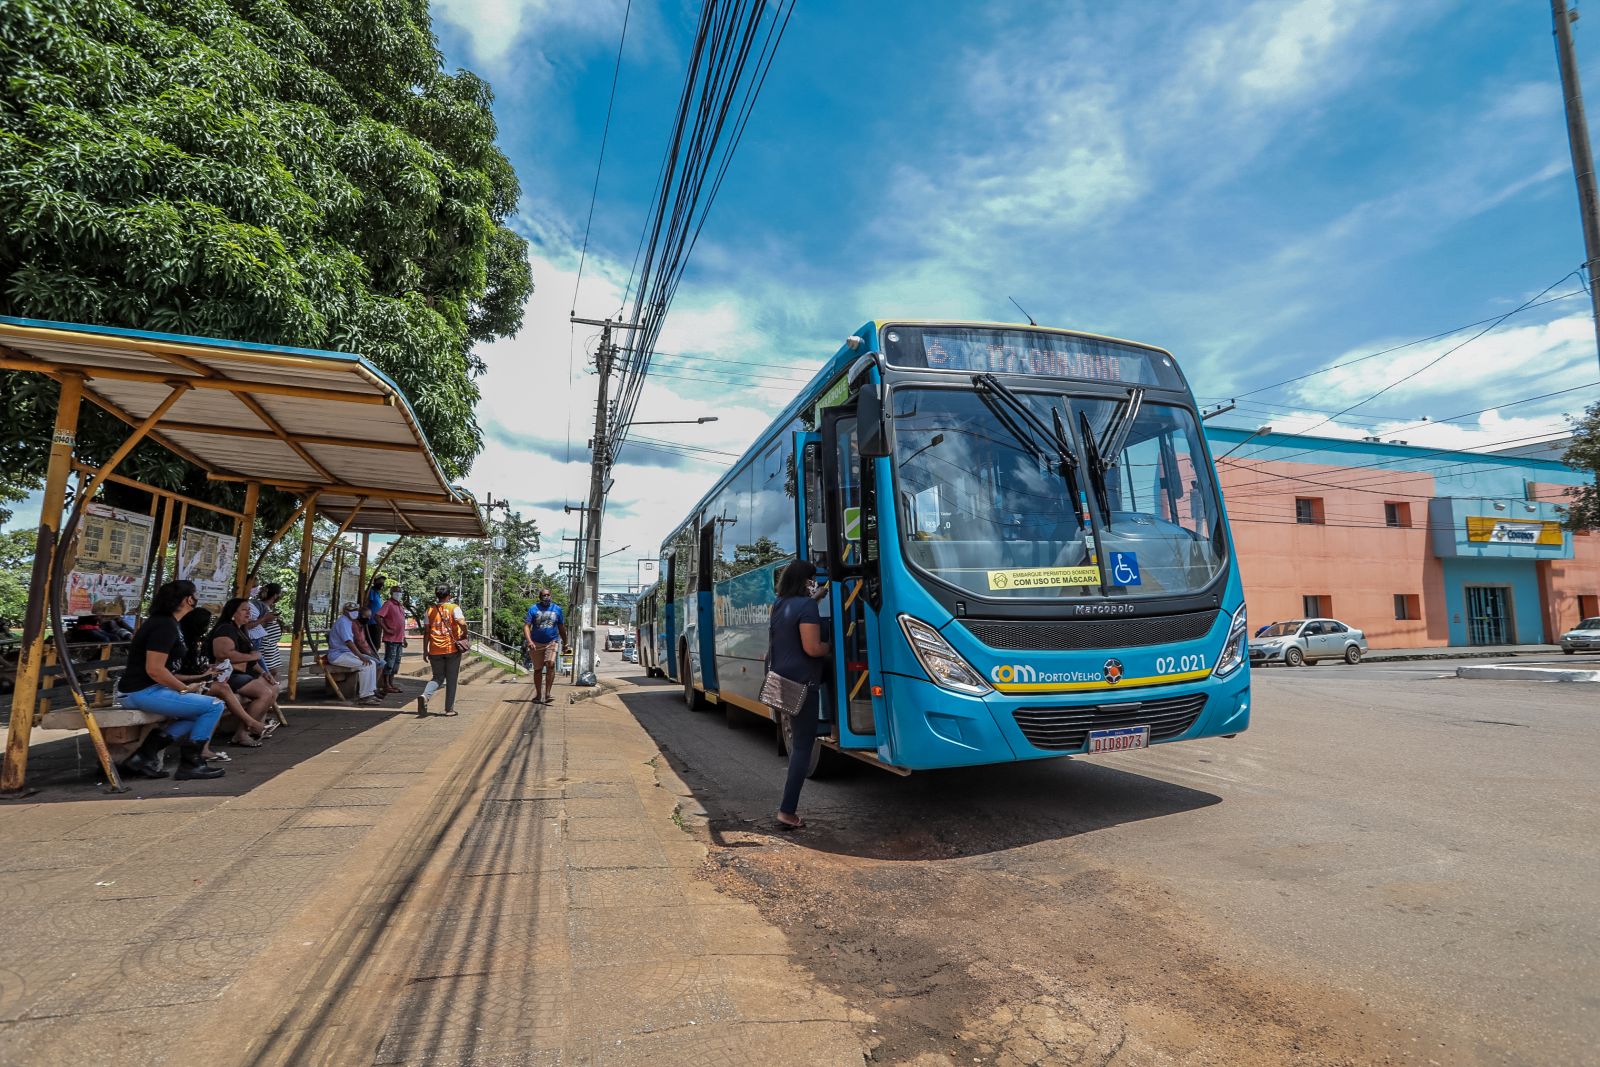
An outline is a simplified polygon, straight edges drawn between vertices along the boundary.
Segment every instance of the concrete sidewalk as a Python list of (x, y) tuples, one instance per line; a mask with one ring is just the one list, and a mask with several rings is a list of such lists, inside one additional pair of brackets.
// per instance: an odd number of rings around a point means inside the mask
[(1444, 646), (1417, 648), (1371, 649), (1362, 657), (1366, 662), (1388, 662), (1438, 659), (1503, 658), (1516, 656), (1561, 654), (1561, 646), (1548, 644), (1522, 644), (1518, 645), (1475, 646)]
[(786, 940), (750, 905), (718, 893), (700, 877), (705, 849), (679, 827), (678, 804), (686, 794), (649, 737), (613, 695), (558, 687), (553, 707), (532, 703), (532, 686), (485, 678), (463, 687), (455, 719), (397, 711), (303, 708), (266, 748), (238, 754), (227, 778), (212, 782), (145, 781), (132, 795), (108, 796), (86, 783), (52, 787), (0, 810), (0, 1065), (97, 1062), (254, 1064), (861, 1064), (860, 1017), (791, 964)]

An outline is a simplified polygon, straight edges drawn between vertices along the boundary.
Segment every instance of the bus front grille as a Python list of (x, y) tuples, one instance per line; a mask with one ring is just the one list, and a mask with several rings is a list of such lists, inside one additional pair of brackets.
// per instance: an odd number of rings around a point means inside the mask
[(1208, 696), (1203, 693), (1162, 699), (1070, 707), (1021, 709), (1014, 712), (1015, 721), (1028, 741), (1038, 748), (1050, 750), (1076, 750), (1086, 746), (1088, 731), (1121, 727), (1149, 725), (1151, 742), (1179, 736), (1194, 725), (1205, 705)]
[(981, 642), (990, 648), (1022, 650), (1078, 650), (1145, 646), (1190, 641), (1205, 636), (1215, 623), (1218, 612), (1209, 610), (1163, 616), (1086, 619), (1014, 620), (958, 619)]

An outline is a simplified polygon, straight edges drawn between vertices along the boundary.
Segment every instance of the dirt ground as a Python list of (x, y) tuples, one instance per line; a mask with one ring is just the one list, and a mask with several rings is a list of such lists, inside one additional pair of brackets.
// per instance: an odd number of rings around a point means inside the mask
[(753, 902), (786, 933), (803, 963), (826, 986), (877, 1019), (861, 1036), (871, 1061), (924, 1067), (978, 1063), (1017, 1067), (1034, 1064), (1119, 1065), (1123, 1067), (1259, 1067), (1387, 1064), (1468, 1065), (1498, 1061), (1434, 1035), (1403, 1011), (1378, 1010), (1345, 994), (1241, 966), (1203, 925), (1161, 889), (1138, 885), (1090, 861), (1062, 862), (1057, 855), (1035, 867), (1014, 854), (1004, 870), (979, 858), (945, 859), (951, 844), (913, 831), (899, 842), (904, 854), (890, 861), (836, 855), (757, 832), (727, 831), (709, 856), (704, 875), (721, 889)]

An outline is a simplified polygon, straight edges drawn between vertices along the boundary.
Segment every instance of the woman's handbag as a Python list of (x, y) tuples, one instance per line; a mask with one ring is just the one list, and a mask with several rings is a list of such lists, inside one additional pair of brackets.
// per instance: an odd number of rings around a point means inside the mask
[(804, 683), (789, 679), (769, 669), (766, 674), (760, 694), (760, 700), (768, 707), (794, 715), (799, 714), (811, 687), (809, 683)]

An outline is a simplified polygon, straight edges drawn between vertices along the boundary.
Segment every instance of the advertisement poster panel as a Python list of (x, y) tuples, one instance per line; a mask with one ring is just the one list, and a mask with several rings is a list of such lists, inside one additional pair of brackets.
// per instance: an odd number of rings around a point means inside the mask
[(232, 595), (235, 558), (237, 542), (233, 536), (186, 526), (182, 530), (179, 544), (177, 578), (195, 582), (197, 603), (217, 613)]
[(66, 612), (73, 615), (90, 613), (123, 615), (137, 612), (147, 571), (153, 517), (91, 502), (86, 506), (77, 540), (77, 555), (68, 579)]

